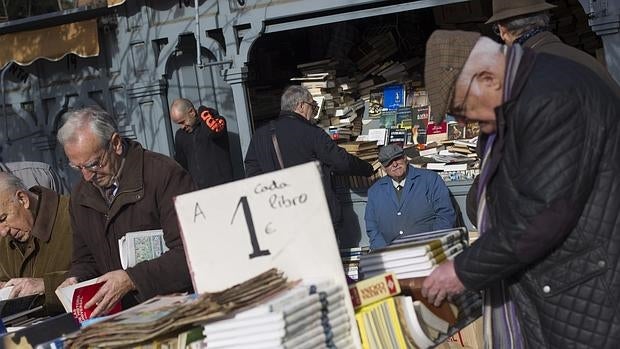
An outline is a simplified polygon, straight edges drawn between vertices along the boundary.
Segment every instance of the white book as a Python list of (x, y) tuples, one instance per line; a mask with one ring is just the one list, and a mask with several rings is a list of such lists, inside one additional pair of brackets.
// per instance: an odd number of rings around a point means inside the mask
[(97, 278), (93, 278), (85, 281), (79, 282), (75, 284), (60, 288), (55, 289), (55, 293), (60, 301), (64, 308), (67, 313), (72, 313), (72, 307), (73, 295), (76, 289), (97, 283)]
[(130, 268), (141, 262), (154, 259), (160, 256), (168, 250), (164, 239), (163, 230), (161, 229), (154, 230), (150, 230), (131, 232), (126, 233), (122, 238), (118, 240), (120, 258), (123, 269)]
[(419, 300), (413, 301), (413, 306), (417, 316), (420, 323), (425, 325), (443, 334), (447, 334), (450, 324), (446, 321), (438, 317)]
[(0, 289), (0, 301), (9, 299), (9, 296), (14, 286), (9, 286), (1, 288)]
[(426, 334), (421, 326), (414, 307), (412, 297), (406, 296), (399, 296), (404, 306), (402, 308), (405, 317), (405, 321), (407, 325), (409, 332), (413, 338), (413, 340), (419, 348), (429, 348), (434, 346), (435, 344)]

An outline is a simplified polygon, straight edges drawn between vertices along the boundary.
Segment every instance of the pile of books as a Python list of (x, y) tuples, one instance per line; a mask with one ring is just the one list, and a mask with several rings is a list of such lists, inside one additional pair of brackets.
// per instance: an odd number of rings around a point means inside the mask
[(393, 272), (402, 279), (428, 276), (438, 264), (447, 259), (452, 258), (462, 251), (468, 244), (468, 237), (466, 228), (455, 228), (429, 232), (400, 237), (393, 241), (391, 245), (384, 248), (374, 250), (367, 254), (361, 256), (360, 261), (361, 271), (364, 277), (370, 277), (387, 272)]
[(354, 247), (352, 248), (348, 248), (340, 249), (340, 253), (342, 261), (345, 274), (352, 280), (359, 280), (359, 263), (361, 255), (368, 253), (368, 247)]
[(444, 302), (438, 307), (429, 303), (421, 295), (421, 288), (425, 278), (416, 278), (398, 279), (395, 273), (389, 272), (359, 281), (350, 287), (351, 298), (356, 310), (356, 317), (363, 348), (431, 348), (447, 340), (456, 341), (461, 330), (481, 316), (482, 306), (482, 300), (478, 293), (467, 291), (448, 302)]
[(235, 348), (257, 349), (262, 348), (349, 348), (354, 346), (351, 340), (351, 325), (344, 304), (344, 292), (341, 287), (328, 283), (314, 285), (299, 285), (263, 303), (246, 310), (237, 313), (231, 318), (206, 324), (203, 331), (205, 337), (204, 342), (208, 348), (214, 349)]

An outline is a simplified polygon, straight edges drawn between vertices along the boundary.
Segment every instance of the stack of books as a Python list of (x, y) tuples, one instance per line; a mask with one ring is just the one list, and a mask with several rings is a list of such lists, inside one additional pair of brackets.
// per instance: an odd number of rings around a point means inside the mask
[(376, 141), (353, 141), (351, 142), (339, 143), (338, 145), (343, 148), (349, 153), (358, 157), (363, 160), (371, 162), (378, 159), (378, 146)]
[[(431, 348), (446, 340), (480, 316), (481, 312), (481, 301), (479, 295), (472, 293), (466, 293), (457, 297), (452, 303), (445, 302), (439, 307), (430, 304), (419, 295), (419, 286), (414, 286), (415, 292), (411, 292), (411, 280), (399, 281), (395, 273), (385, 273), (358, 282), (349, 287), (352, 301), (356, 311), (356, 317), (363, 348)], [(421, 284), (424, 279), (416, 280)]]
[(453, 258), (468, 245), (467, 228), (456, 228), (423, 233), (402, 237), (393, 241), (391, 245), (384, 248), (374, 250), (360, 258), (360, 268), (364, 277), (370, 277), (387, 272), (393, 272), (402, 279), (428, 276), (438, 264), (447, 259)]
[(344, 294), (342, 288), (329, 283), (319, 285), (299, 285), (262, 304), (237, 313), (231, 318), (210, 323), (204, 326), (204, 342), (210, 349), (239, 348), (253, 349), (264, 348), (316, 348), (321, 347), (336, 348), (347, 348), (354, 347), (350, 337), (351, 327), (344, 304)]
[(352, 280), (359, 280), (359, 261), (362, 254), (368, 253), (368, 247), (355, 247), (353, 248), (348, 248), (340, 249), (340, 253), (342, 261), (345, 274)]

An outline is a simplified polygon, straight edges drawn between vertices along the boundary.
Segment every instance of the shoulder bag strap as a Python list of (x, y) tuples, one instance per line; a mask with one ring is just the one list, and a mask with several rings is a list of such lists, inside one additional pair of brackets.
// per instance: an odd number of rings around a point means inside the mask
[(272, 120), (270, 123), (272, 135), (272, 140), (276, 154), (280, 167), (280, 169), (284, 169), (284, 166), (281, 154), (279, 145), (276, 134), (275, 129), (274, 121)]

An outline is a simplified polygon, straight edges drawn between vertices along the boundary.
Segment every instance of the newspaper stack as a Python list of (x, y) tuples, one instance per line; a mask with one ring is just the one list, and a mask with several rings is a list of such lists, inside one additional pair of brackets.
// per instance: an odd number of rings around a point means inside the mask
[(84, 328), (80, 331), (67, 337), (64, 344), (69, 348), (100, 347), (123, 347), (134, 346), (139, 343), (147, 343), (154, 340), (185, 329), (196, 323), (204, 323), (222, 318), (234, 311), (255, 303), (259, 303), (265, 299), (292, 287), (294, 283), (288, 282), (281, 272), (274, 269), (270, 270), (242, 283), (218, 293), (208, 293), (200, 295), (177, 295), (156, 297), (135, 307), (114, 315), (103, 321)]
[(344, 294), (341, 287), (329, 284), (314, 286), (300, 285), (267, 302), (236, 314), (233, 318), (217, 321), (204, 326), (205, 343), (209, 349), (226, 349), (239, 348), (250, 349), (273, 348), (349, 348), (354, 346), (350, 338), (351, 327), (344, 301)]

